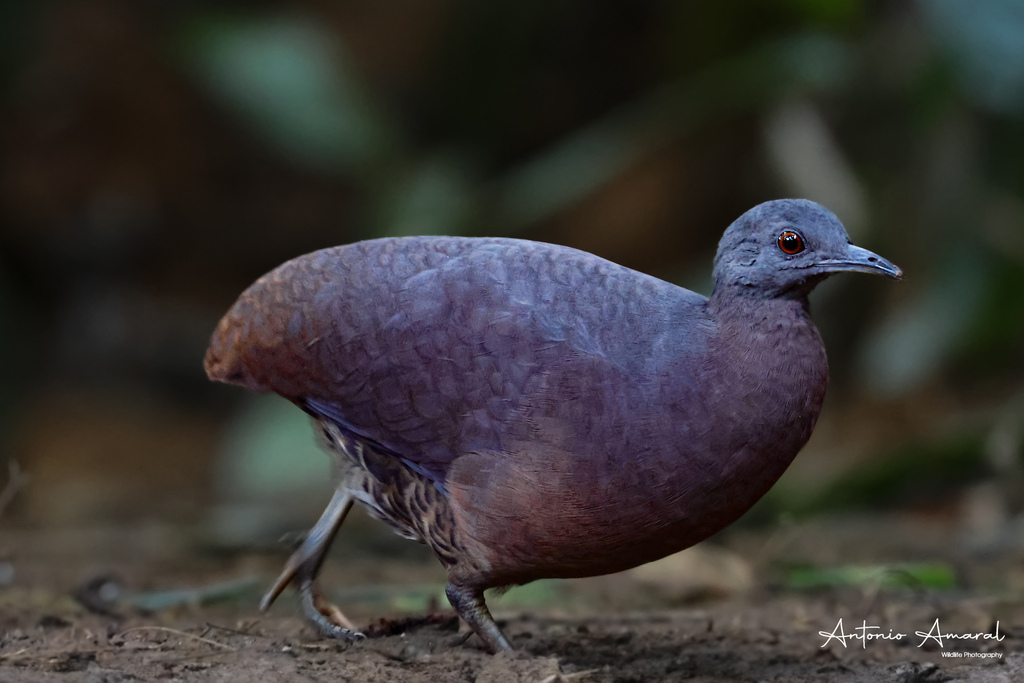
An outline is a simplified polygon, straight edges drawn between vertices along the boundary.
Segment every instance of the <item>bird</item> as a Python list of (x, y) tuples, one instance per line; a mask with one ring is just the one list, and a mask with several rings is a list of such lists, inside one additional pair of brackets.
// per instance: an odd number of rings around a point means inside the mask
[(856, 271), (903, 279), (901, 269), (871, 251), (853, 245), (837, 216), (811, 200), (781, 199), (759, 204), (736, 219), (723, 233), (714, 261), (712, 294), (707, 297), (574, 248), (519, 239), (433, 236), (379, 238), (312, 252), (285, 262), (246, 289), (215, 328), (204, 362), (209, 379), (278, 394), (308, 413), (336, 463), (337, 484), (331, 501), (260, 603), (265, 611), (289, 584), (295, 584), (305, 616), (324, 634), (348, 641), (361, 637), (337, 607), (324, 600), (315, 580), (336, 532), (356, 501), (407, 538), (427, 544), (447, 571), (446, 595), (456, 611), (492, 654), (513, 647), (488, 611), (483, 591), (547, 579), (613, 574), (693, 546), (735, 521), (769, 490), (809, 439), (821, 409), (829, 375), (822, 339), (809, 314), (808, 293), (833, 273)]

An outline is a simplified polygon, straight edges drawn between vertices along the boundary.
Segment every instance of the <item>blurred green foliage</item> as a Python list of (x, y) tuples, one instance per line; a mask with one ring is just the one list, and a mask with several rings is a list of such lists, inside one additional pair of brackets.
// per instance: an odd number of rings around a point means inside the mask
[(193, 17), (180, 31), (178, 50), (214, 98), (254, 129), (253, 133), (291, 161), (325, 173), (344, 172), (356, 179), (373, 174), (388, 154), (394, 133), (383, 119), (383, 112), (374, 106), (339, 40), (307, 17), (283, 15), (264, 17), (243, 14), (223, 15), (212, 13)]
[(814, 589), (852, 587), (873, 589), (888, 588), (951, 590), (957, 586), (956, 574), (952, 567), (941, 563), (908, 563), (896, 565), (857, 566), (853, 565), (826, 568), (806, 566), (794, 567), (788, 570), (786, 581), (788, 587), (799, 589)]
[(880, 453), (869, 461), (851, 468), (820, 488), (799, 490), (782, 488), (775, 489), (758, 504), (766, 507), (754, 516), (764, 517), (765, 510), (774, 509), (776, 515), (785, 513), (804, 517), (850, 510), (877, 511), (921, 504), (953, 495), (960, 488), (983, 480), (994, 473), (985, 456), (983, 439), (979, 433), (957, 433), (951, 436), (933, 439), (929, 442), (908, 444)]

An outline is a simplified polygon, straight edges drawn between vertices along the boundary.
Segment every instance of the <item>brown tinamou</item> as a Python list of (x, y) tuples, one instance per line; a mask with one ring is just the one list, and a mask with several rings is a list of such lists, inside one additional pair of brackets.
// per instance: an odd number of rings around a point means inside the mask
[(754, 207), (725, 230), (715, 261), (713, 294), (708, 298), (576, 249), (513, 239), (437, 237), (382, 238), (295, 257), (246, 289), (218, 326), (205, 359), (209, 378), (282, 395), (312, 416), (336, 457), (340, 474), (333, 499), (262, 602), (264, 610), (294, 580), (306, 614), (324, 633), (348, 640), (359, 636), (338, 611), (320, 599), (314, 581), (333, 537), (355, 500), (410, 539), (427, 543), (448, 571), (447, 597), (491, 652), (511, 648), (483, 602), (483, 590), (552, 577), (578, 577), (617, 572), (690, 547), (736, 520), (771, 487), (809, 438), (822, 404), (829, 373), (822, 341), (809, 316), (807, 297), (813, 287), (835, 271), (857, 271), (902, 277), (897, 266), (851, 243), (836, 216), (809, 200), (777, 200)]

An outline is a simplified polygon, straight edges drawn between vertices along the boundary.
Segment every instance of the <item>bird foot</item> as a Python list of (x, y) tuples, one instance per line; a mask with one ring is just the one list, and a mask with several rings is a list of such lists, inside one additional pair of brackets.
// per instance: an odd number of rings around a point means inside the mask
[(487, 650), (492, 654), (513, 649), (511, 644), (494, 621), (484, 601), (482, 589), (476, 588), (469, 588), (449, 582), (446, 588), (446, 595), (457, 612), (479, 637), (483, 642)]
[(261, 611), (267, 611), (286, 586), (294, 582), (298, 590), (304, 615), (326, 636), (349, 642), (366, 637), (357, 631), (340, 609), (323, 598), (315, 585), (315, 579), (331, 541), (352, 505), (352, 500), (346, 491), (338, 489), (317, 523), (304, 538), (299, 548), (292, 554), (283, 570), (261, 601), (260, 606)]
[(312, 581), (302, 581), (298, 588), (303, 612), (308, 620), (312, 622), (323, 635), (347, 642), (352, 642), (366, 638), (365, 634), (357, 630), (351, 622), (336, 605), (325, 600)]
[(343, 613), (338, 607), (324, 598), (310, 577), (295, 575), (303, 570), (300, 566), (298, 573), (295, 569), (287, 568), (264, 596), (260, 605), (261, 611), (267, 611), (284, 588), (294, 580), (296, 582), (304, 615), (317, 629), (321, 634), (347, 642), (352, 642), (365, 637)]

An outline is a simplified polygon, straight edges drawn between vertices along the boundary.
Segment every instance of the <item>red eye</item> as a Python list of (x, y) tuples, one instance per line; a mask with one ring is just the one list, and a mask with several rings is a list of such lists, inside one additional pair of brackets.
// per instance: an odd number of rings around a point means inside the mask
[(794, 255), (803, 251), (805, 247), (802, 237), (797, 233), (790, 230), (786, 230), (781, 233), (778, 239), (778, 246), (783, 252), (789, 255)]

